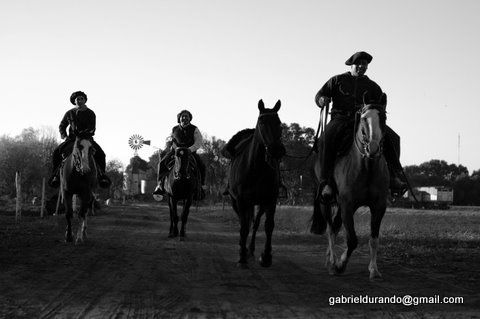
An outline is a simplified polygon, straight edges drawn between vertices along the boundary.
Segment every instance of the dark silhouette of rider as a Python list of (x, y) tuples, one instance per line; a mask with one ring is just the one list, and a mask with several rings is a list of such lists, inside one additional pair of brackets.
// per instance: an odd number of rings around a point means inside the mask
[(169, 171), (168, 163), (171, 161), (177, 147), (187, 147), (195, 158), (201, 177), (202, 193), (205, 187), (205, 171), (206, 169), (204, 163), (196, 152), (203, 144), (203, 138), (198, 128), (190, 122), (194, 116), (187, 110), (182, 110), (177, 116), (178, 125), (172, 128), (172, 134), (168, 137), (166, 148), (161, 157), (159, 164), (158, 171), (157, 186), (153, 194), (158, 195), (162, 195), (166, 192), (163, 187), (164, 178), (168, 175)]
[[(351, 67), (351, 71), (331, 77), (316, 94), (315, 102), (322, 109), (332, 101), (331, 119), (321, 136), (318, 144), (321, 164), (320, 188), (323, 199), (327, 201), (334, 196), (334, 185), (333, 174), (336, 156), (345, 140), (350, 141), (349, 136), (353, 138), (354, 120), (355, 113), (363, 102), (364, 93), (368, 91), (369, 102), (378, 102), (382, 94), (380, 86), (365, 75), (369, 64), (373, 58), (370, 54), (362, 51), (354, 54), (344, 63)], [(385, 134), (384, 147), (384, 155), (390, 172), (390, 188), (393, 194), (399, 195), (405, 192), (407, 185), (401, 178), (402, 167), (399, 160), (400, 152), (400, 137), (387, 125)]]
[[(96, 129), (96, 114), (85, 104), (87, 100), (87, 95), (81, 91), (76, 91), (70, 96), (70, 101), (75, 107), (66, 112), (59, 126), (59, 131), (62, 139), (66, 139), (54, 150), (52, 158), (53, 166), (52, 175), (49, 180), (48, 184), (52, 187), (59, 187), (60, 183), (59, 172), (60, 165), (62, 161), (62, 157), (65, 158), (72, 152), (76, 137), (88, 138), (92, 143), (92, 145), (95, 150), (94, 155), (94, 159), (97, 165), (97, 169), (99, 184), (102, 188), (108, 188), (112, 182), (105, 174), (106, 163), (105, 158), (105, 154), (101, 147), (92, 139)], [(69, 127), (67, 136), (67, 127)]]

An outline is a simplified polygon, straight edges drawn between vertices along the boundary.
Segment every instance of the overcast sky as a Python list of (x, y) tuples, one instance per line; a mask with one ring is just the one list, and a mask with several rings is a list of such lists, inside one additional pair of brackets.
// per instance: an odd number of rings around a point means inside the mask
[[(73, 1), (65, 0), (51, 1), (4, 0), (0, 2), (0, 84), (1, 98), (0, 135), (18, 135), (23, 128), (50, 126), (56, 130), (63, 115), (71, 106), (69, 96), (73, 91), (82, 90), (88, 94), (88, 105), (97, 115), (96, 141), (105, 149), (107, 160), (118, 159), (127, 165), (133, 152), (128, 143), (129, 136), (139, 134), (155, 146), (163, 148), (167, 136), (176, 122), (176, 114), (185, 107), (193, 113), (193, 122), (205, 134), (226, 140), (243, 128), (254, 127), (258, 113), (257, 101), (263, 99), (267, 107), (272, 107), (279, 98), (282, 102), (280, 117), (283, 122), (316, 128), (319, 115), (313, 96), (331, 76), (350, 70), (343, 62), (356, 51), (367, 51), (374, 57), (367, 73), (388, 95), (388, 123), (402, 138), (401, 162), (405, 165), (420, 164), (433, 158), (466, 166), (470, 172), (480, 169), (480, 135), (479, 62), (480, 0), (437, 1), (407, 0), (398, 1), (378, 0), (361, 1), (281, 0), (269, 1), (191, 0)], [(153, 147), (144, 146), (138, 154), (146, 160), (154, 151)]]

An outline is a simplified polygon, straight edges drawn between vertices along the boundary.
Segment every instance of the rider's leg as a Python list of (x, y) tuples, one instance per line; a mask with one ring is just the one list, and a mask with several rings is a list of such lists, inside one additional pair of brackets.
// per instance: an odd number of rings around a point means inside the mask
[(106, 156), (104, 152), (100, 146), (94, 141), (92, 141), (93, 147), (94, 147), (96, 151), (95, 152), (94, 158), (97, 165), (99, 182), (100, 187), (104, 188), (108, 188), (111, 184), (110, 180), (106, 174)]
[(400, 157), (400, 139), (399, 135), (394, 132), (391, 128), (387, 126), (386, 131), (384, 145), (384, 155), (386, 160), (390, 175), (390, 188), (393, 194), (397, 196), (401, 196), (407, 189), (407, 184), (404, 180), (402, 172), (402, 167), (399, 159)]
[(52, 155), (52, 173), (50, 178), (48, 182), (49, 186), (56, 188), (59, 187), (60, 183), (59, 171), (62, 160), (62, 154), (67, 157), (71, 153), (73, 146), (73, 140), (67, 139), (58, 146), (54, 151)]
[(162, 156), (162, 157), (158, 165), (157, 180), (157, 186), (153, 193), (155, 195), (161, 195), (165, 194), (164, 185), (164, 179), (168, 174), (169, 170), (167, 165), (174, 153), (175, 152), (171, 151)]
[(318, 147), (321, 169), (320, 168), (319, 184), (319, 188), (321, 191), (322, 198), (327, 201), (333, 197), (334, 193), (333, 187), (334, 183), (333, 174), (337, 150), (336, 143), (337, 137), (341, 124), (339, 120), (332, 119), (327, 125), (318, 142)]
[(62, 161), (60, 151), (60, 146), (58, 146), (54, 151), (52, 157), (52, 172), (50, 177), (48, 183), (51, 187), (57, 188), (60, 184), (60, 180), (58, 175), (59, 167)]

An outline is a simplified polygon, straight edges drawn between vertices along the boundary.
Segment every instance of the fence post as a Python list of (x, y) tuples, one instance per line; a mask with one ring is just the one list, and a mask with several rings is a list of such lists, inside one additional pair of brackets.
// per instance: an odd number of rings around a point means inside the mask
[(20, 172), (17, 171), (15, 176), (16, 192), (16, 212), (15, 217), (16, 223), (21, 217), (21, 194), (21, 176)]
[(43, 178), (42, 181), (42, 193), (41, 206), (40, 217), (43, 218), (44, 216), (45, 200), (45, 178)]

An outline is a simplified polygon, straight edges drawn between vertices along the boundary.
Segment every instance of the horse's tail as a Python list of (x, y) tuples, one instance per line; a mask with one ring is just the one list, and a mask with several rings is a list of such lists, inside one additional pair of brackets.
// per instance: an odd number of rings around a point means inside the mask
[(317, 196), (314, 201), (314, 209), (313, 214), (311, 218), (311, 222), (310, 231), (311, 233), (320, 235), (325, 233), (327, 225), (327, 221), (325, 217), (324, 212), (322, 212), (322, 208), (325, 209), (329, 209), (325, 207), (327, 206), (321, 204), (320, 200), (321, 199)]

